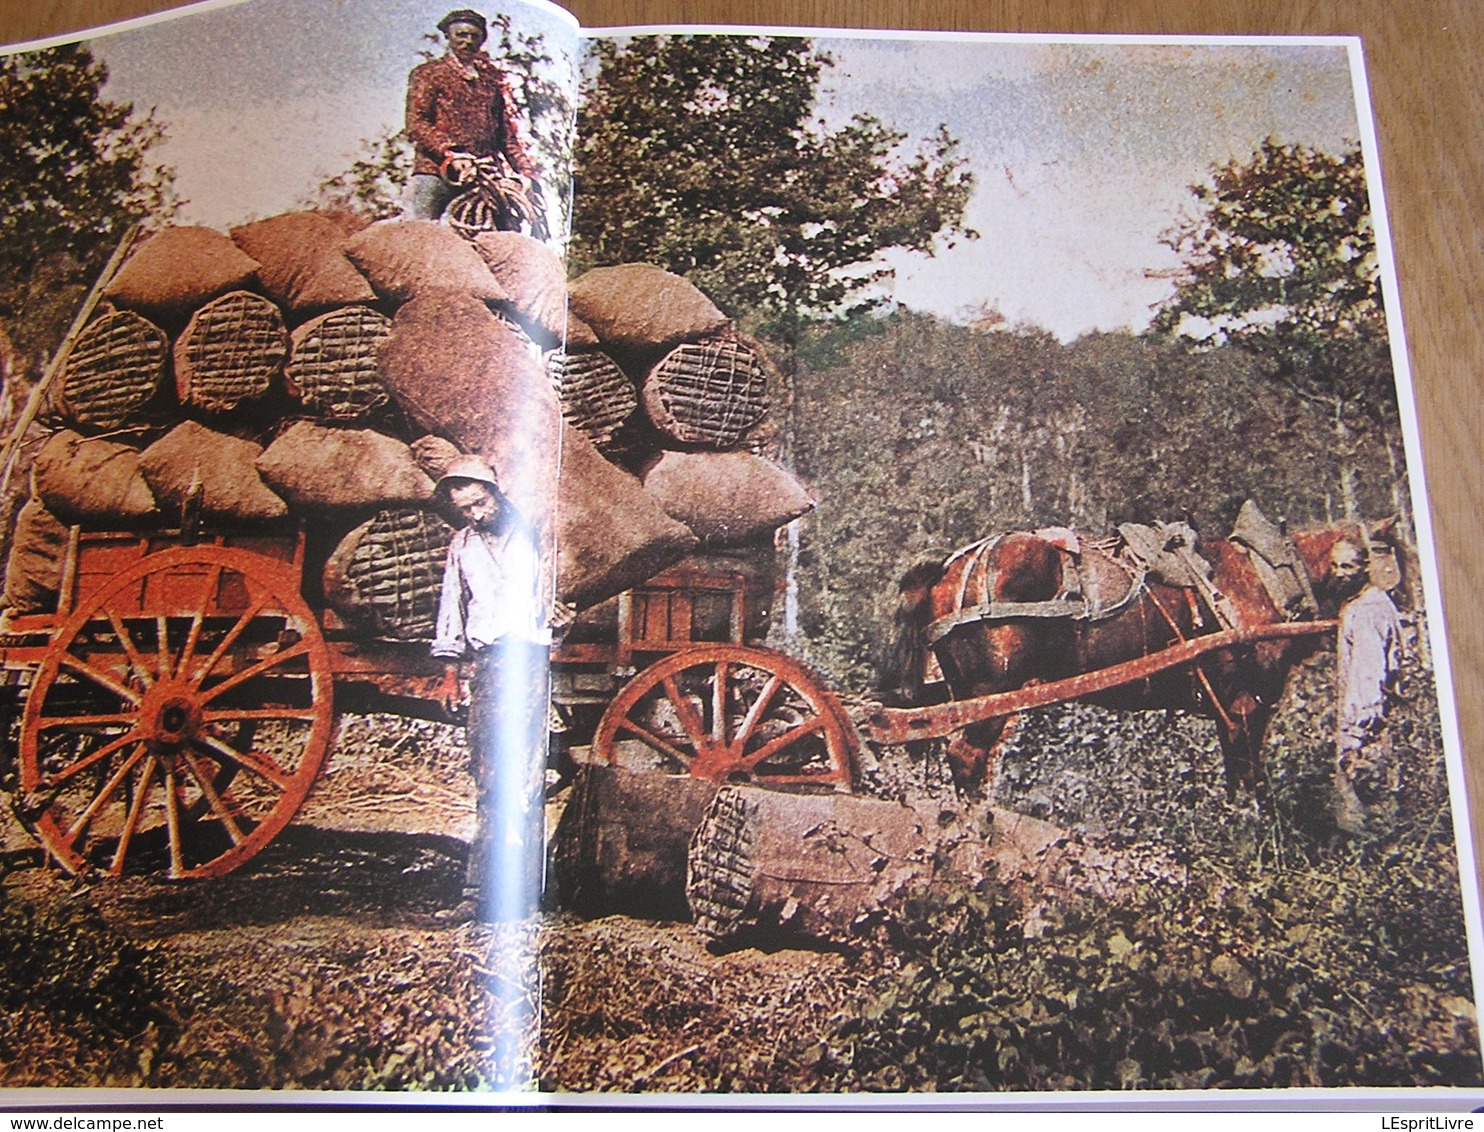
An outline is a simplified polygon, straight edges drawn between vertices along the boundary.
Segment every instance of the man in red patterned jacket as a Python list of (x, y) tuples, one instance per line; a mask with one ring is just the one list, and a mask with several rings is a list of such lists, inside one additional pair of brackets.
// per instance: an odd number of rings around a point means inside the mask
[(512, 172), (534, 183), (538, 170), (522, 144), (516, 123), (514, 101), (504, 74), (482, 49), (487, 37), (487, 21), (479, 13), (464, 8), (450, 12), (437, 25), (449, 43), (446, 55), (418, 66), (409, 76), (405, 126), (415, 145), (415, 160), (411, 182), (411, 215), (418, 219), (438, 219), (464, 182), (473, 176), (475, 158), (503, 158)]

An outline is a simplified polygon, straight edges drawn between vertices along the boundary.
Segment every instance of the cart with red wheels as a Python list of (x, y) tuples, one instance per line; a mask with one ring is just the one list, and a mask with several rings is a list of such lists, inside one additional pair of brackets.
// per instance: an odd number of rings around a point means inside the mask
[(591, 732), (590, 759), (597, 763), (712, 780), (798, 790), (850, 791), (854, 783), (859, 748), (855, 729), (836, 697), (805, 665), (782, 653), (749, 643), (761, 594), (755, 576), (686, 564), (663, 572), (617, 599), (611, 638), (601, 643), (567, 643), (556, 651), (556, 698), (562, 707), (581, 708), (581, 676), (597, 681), (595, 698), (603, 712)]
[(310, 607), (303, 596), (304, 542), (303, 532), (278, 530), (189, 539), (178, 533), (74, 532), (68, 549), (56, 611), (11, 617), (0, 640), (0, 663), (19, 702), (14, 728), (14, 812), (59, 867), (73, 875), (155, 874), (175, 879), (222, 876), (252, 858), (290, 822), (306, 799), (330, 751), (337, 706), (376, 705), (394, 694), (406, 714), (438, 717), (435, 690), (441, 670), (422, 645), (375, 644), (326, 637), (334, 618)]
[[(375, 710), (446, 721), (439, 698), (443, 667), (421, 642), (368, 641), (346, 631), (332, 612), (305, 601), (304, 532), (282, 528), (190, 538), (176, 532), (72, 532), (56, 610), (11, 617), (0, 637), (0, 665), (17, 697), (13, 810), (57, 865), (74, 876), (148, 874), (177, 879), (222, 876), (254, 857), (296, 816), (330, 753), (337, 710)], [(619, 597), (617, 626), (607, 641), (567, 644), (555, 654), (559, 704), (574, 706), (561, 677), (588, 672), (587, 706), (606, 708), (591, 737), (593, 758), (658, 771), (792, 788), (849, 789), (854, 775), (855, 734), (832, 694), (797, 661), (742, 643), (754, 594), (746, 578), (681, 567)]]
[(316, 617), (300, 595), (301, 538), (253, 535), (187, 545), (167, 535), (74, 534), (61, 604), (56, 614), (13, 618), (0, 651), (6, 667), (22, 671), (24, 703), (18, 725), (15, 811), (57, 864), (70, 873), (153, 871), (177, 878), (223, 875), (254, 855), (289, 822), (308, 794), (330, 746), (333, 720), (332, 658)]

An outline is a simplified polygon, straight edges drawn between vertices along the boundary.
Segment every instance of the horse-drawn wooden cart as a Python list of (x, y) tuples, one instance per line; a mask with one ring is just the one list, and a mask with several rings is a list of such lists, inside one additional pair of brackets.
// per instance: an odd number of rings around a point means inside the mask
[[(69, 873), (158, 872), (172, 878), (221, 876), (249, 860), (285, 827), (305, 801), (331, 749), (337, 711), (381, 712), (450, 721), (440, 701), (444, 667), (421, 641), (368, 640), (305, 599), (305, 538), (301, 529), (267, 529), (186, 539), (180, 532), (92, 532), (73, 529), (55, 611), (11, 616), (0, 639), (0, 669), (15, 738), (15, 813), (55, 861)], [(748, 574), (682, 565), (615, 599), (616, 622), (607, 635), (580, 634), (555, 652), (556, 702), (581, 741), (588, 737), (596, 710), (609, 709), (590, 746), (603, 761), (621, 762), (645, 739), (682, 772), (722, 779), (849, 789), (854, 768), (855, 734), (830, 692), (790, 657), (743, 644), (759, 594)], [(695, 753), (662, 736), (669, 721), (700, 740)], [(654, 722), (655, 695), (679, 711)], [(706, 684), (708, 704), (695, 705), (690, 689)]]
[[(70, 874), (156, 872), (175, 879), (221, 876), (249, 860), (289, 823), (309, 794), (334, 741), (336, 711), (379, 711), (447, 721), (439, 696), (444, 671), (423, 642), (366, 640), (305, 600), (303, 530), (272, 529), (189, 539), (177, 532), (72, 532), (55, 612), (12, 616), (0, 641), (0, 665), (16, 738), (15, 812), (54, 860)], [(609, 634), (577, 634), (554, 652), (555, 702), (596, 762), (789, 789), (851, 790), (856, 776), (858, 731), (834, 695), (804, 665), (782, 653), (752, 645), (761, 595), (757, 577), (712, 566), (676, 566), (614, 600)], [(880, 708), (865, 721), (869, 738), (887, 744), (948, 735), (974, 723), (1132, 683), (1220, 650), (1333, 629), (1322, 620), (1213, 633), (1101, 671), (1003, 693), (920, 708)]]

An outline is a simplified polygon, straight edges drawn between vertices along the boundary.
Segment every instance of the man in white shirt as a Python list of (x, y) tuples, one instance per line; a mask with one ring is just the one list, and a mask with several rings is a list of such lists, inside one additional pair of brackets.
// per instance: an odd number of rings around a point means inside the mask
[(1368, 580), (1368, 551), (1357, 543), (1342, 539), (1331, 553), (1331, 574), (1337, 589), (1346, 599), (1340, 609), (1337, 650), (1336, 826), (1353, 837), (1373, 834), (1376, 820), (1384, 824), (1394, 811), (1397, 770), (1384, 726), (1388, 699), (1400, 667), (1402, 639), (1398, 613), (1388, 594)]
[(464, 901), (451, 917), (502, 921), (521, 918), (539, 904), (544, 862), (543, 798), (550, 655), (554, 624), (564, 628), (574, 614), (568, 605), (548, 602), (544, 567), (531, 532), (501, 492), (493, 470), (478, 457), (462, 456), (451, 462), (435, 490), (466, 522), (450, 543), (432, 652), (446, 661), (443, 702), (453, 711), (461, 701), (459, 663), (472, 663), (466, 733), (472, 772), (478, 787), (475, 840), (470, 846)]

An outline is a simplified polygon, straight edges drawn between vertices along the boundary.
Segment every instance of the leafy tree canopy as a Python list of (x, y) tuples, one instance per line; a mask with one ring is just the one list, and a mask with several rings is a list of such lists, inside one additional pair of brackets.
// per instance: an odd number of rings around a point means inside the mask
[(1157, 332), (1182, 335), (1208, 345), (1231, 342), (1269, 358), (1276, 376), (1304, 394), (1355, 403), (1374, 415), (1393, 403), (1386, 326), (1362, 153), (1357, 145), (1336, 156), (1307, 146), (1267, 140), (1250, 158), (1215, 167), (1208, 182), (1191, 187), (1198, 207), (1165, 235), (1164, 242), (1179, 254), (1183, 266), (1175, 273), (1176, 291), (1158, 312), (1152, 328)]
[(916, 153), (903, 150), (907, 135), (865, 115), (833, 131), (812, 118), (819, 78), (834, 62), (806, 39), (686, 37), (638, 37), (623, 45), (602, 41), (579, 114), (574, 229), (571, 255), (577, 269), (627, 262), (651, 262), (688, 277), (728, 311), (794, 324), (800, 316), (854, 313), (879, 303), (871, 289), (893, 274), (878, 254), (893, 247), (932, 254), (939, 236), (975, 236), (962, 222), (974, 181), (945, 127)]
[(86, 48), (75, 44), (0, 58), (0, 203), (0, 328), (32, 365), (56, 346), (79, 302), (129, 226), (147, 218), (168, 216), (176, 206), (171, 188), (173, 170), (151, 161), (148, 153), (164, 135), (152, 113), (137, 114), (131, 104), (113, 102), (101, 97), (108, 70)]

